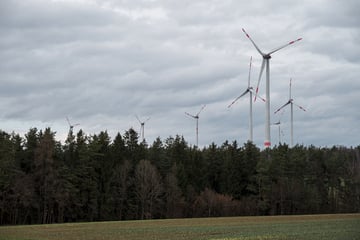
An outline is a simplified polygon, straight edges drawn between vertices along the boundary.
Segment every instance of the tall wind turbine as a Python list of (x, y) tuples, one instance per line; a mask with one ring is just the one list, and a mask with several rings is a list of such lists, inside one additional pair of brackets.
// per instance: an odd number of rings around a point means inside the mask
[(277, 110), (274, 112), (275, 114), (285, 107), (286, 106), (290, 104), (291, 110), (291, 141), (290, 145), (292, 148), (293, 144), (293, 105), (294, 105), (301, 109), (301, 110), (306, 111), (303, 107), (295, 103), (294, 102), (291, 95), (291, 87), (292, 79), (290, 79), (289, 94), (289, 100), (282, 106)]
[[(235, 103), (242, 97), (249, 93), (249, 132), (249, 139), (252, 143), (253, 139), (253, 122), (252, 103), (252, 95), (254, 92), (253, 88), (254, 87), (250, 86), (250, 81), (252, 62), (252, 56), (250, 59), (249, 69), (248, 80), (248, 86), (246, 90), (231, 103), (228, 107), (229, 108)], [(265, 99), (264, 99), (259, 96), (259, 98), (265, 101)]]
[(199, 115), (205, 107), (207, 105), (203, 105), (199, 112), (195, 115), (190, 114), (186, 112), (184, 113), (187, 115), (195, 119), (196, 121), (196, 146), (198, 146), (198, 125)]
[[(262, 64), (259, 76), (256, 90), (256, 94), (258, 93), (258, 90), (262, 74), (265, 66), (266, 66), (266, 112), (265, 133), (265, 137), (264, 146), (267, 148), (271, 146), (270, 129), (270, 62), (271, 54), (275, 53), (281, 49), (286, 47), (296, 42), (301, 40), (303, 38), (299, 38), (275, 49), (267, 53), (262, 52), (259, 48), (243, 28), (242, 30), (263, 58)], [(255, 101), (256, 99), (256, 95), (255, 96)]]
[(72, 132), (73, 132), (73, 128), (76, 126), (81, 125), (78, 123), (72, 125), (68, 117), (66, 117), (66, 119), (69, 125), (69, 133)]
[(141, 126), (140, 129), (140, 136), (142, 140), (142, 142), (143, 142), (145, 138), (144, 133), (145, 124), (149, 119), (150, 121), (150, 117), (148, 117), (145, 121), (141, 121), (137, 115), (135, 115)]

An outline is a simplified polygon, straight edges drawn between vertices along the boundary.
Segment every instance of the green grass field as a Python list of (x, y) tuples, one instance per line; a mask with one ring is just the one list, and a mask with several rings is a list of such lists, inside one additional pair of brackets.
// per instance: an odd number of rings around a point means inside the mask
[(337, 214), (335, 215), (314, 215), (292, 216), (250, 217), (214, 218), (181, 219), (161, 220), (129, 221), (84, 223), (19, 226), (4, 226), (0, 227), (0, 240), (76, 240), (89, 240), (102, 239), (106, 240), (125, 239), (194, 239), (231, 240), (290, 239), (310, 240), (314, 239), (339, 240), (351, 240), (360, 239), (360, 214)]

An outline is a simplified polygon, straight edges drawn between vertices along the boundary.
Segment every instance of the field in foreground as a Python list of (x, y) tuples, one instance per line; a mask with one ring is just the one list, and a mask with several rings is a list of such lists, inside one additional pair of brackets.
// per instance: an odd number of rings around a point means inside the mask
[(216, 218), (179, 219), (163, 220), (128, 221), (108, 222), (82, 223), (75, 223), (44, 225), (16, 226), (4, 226), (0, 227), (0, 240), (61, 240), (65, 239), (70, 240), (90, 240), (105, 239), (109, 240), (118, 239), (200, 239), (224, 240), (281, 239), (303, 239), (350, 240), (360, 239), (360, 214), (337, 214), (333, 215), (315, 215), (293, 216), (248, 217)]

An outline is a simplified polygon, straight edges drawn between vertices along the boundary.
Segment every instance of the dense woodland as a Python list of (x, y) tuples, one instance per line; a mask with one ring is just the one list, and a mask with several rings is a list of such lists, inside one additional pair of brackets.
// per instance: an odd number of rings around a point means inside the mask
[(201, 149), (188, 145), (184, 138), (180, 136), (170, 137), (163, 141), (159, 137), (151, 144), (139, 141), (138, 133), (129, 128), (123, 135), (119, 134), (112, 140), (107, 132), (101, 132), (97, 135), (87, 135), (81, 130), (76, 134), (70, 131), (67, 140), (63, 144), (55, 140), (55, 132), (48, 128), (43, 131), (32, 127), (24, 137), (0, 131), (0, 224), (28, 224), (116, 220), (253, 215), (300, 214), (354, 212), (360, 212), (360, 146), (353, 148), (340, 147), (324, 148), (297, 145), (291, 149), (287, 144), (275, 146), (271, 149), (261, 150), (249, 141), (240, 147), (236, 142), (225, 142), (220, 146), (213, 144)]

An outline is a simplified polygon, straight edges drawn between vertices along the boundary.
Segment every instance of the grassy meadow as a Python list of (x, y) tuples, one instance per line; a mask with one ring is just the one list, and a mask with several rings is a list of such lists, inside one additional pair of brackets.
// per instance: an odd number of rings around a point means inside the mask
[(244, 217), (179, 219), (161, 220), (126, 221), (82, 223), (72, 223), (45, 225), (9, 226), (0, 226), (0, 240), (61, 240), (65, 239), (70, 240), (95, 240), (102, 239), (106, 240), (125, 239), (190, 239), (233, 240), (287, 239), (312, 240), (324, 239), (329, 240), (351, 240), (360, 239), (360, 214), (336, 214), (332, 215), (313, 215), (291, 216)]

